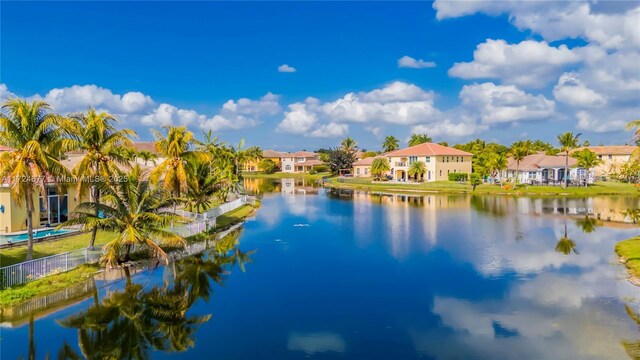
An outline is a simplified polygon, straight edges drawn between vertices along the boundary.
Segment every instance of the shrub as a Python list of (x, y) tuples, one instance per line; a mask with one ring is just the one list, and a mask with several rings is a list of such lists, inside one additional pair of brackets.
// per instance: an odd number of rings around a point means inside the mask
[(308, 174), (313, 175), (317, 174), (318, 171), (314, 168), (313, 168), (309, 170), (308, 173)]
[(469, 177), (469, 180), (473, 188), (473, 191), (475, 191), (476, 186), (480, 184), (481, 182), (481, 178), (480, 174), (476, 173), (472, 173)]
[(448, 180), (451, 181), (467, 181), (469, 177), (469, 174), (465, 173), (449, 173), (448, 176)]
[(258, 164), (259, 169), (267, 174), (272, 174), (278, 171), (278, 166), (276, 162), (270, 159), (262, 159)]
[(329, 170), (328, 166), (326, 165), (318, 165), (313, 168), (317, 173), (328, 172)]

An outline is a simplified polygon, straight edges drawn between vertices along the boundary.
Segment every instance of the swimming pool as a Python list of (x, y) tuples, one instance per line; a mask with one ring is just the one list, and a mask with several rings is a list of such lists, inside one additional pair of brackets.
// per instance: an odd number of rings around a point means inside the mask
[[(71, 232), (74, 230), (61, 229), (57, 230), (53, 229), (38, 229), (40, 230), (35, 230), (33, 235), (34, 239), (39, 239), (51, 236), (55, 236)], [(23, 233), (25, 234), (7, 235), (0, 236), (0, 245), (3, 245), (13, 243), (23, 242), (28, 240), (28, 233)]]

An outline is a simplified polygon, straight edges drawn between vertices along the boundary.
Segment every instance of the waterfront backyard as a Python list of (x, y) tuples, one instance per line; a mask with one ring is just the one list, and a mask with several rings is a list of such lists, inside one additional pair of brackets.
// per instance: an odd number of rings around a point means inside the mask
[[(262, 190), (262, 206), (253, 220), (224, 240), (209, 244), (204, 252), (183, 258), (167, 267), (132, 269), (128, 275), (95, 277), (95, 285), (81, 283), (80, 295), (41, 311), (2, 309), (2, 357), (11, 358), (62, 354), (107, 353), (117, 348), (123, 355), (141, 354), (141, 358), (266, 358), (325, 358), (409, 359), (414, 358), (622, 359), (631, 357), (640, 340), (640, 333), (631, 315), (640, 311), (639, 288), (627, 282), (627, 269), (616, 261), (615, 243), (638, 235), (638, 227), (615, 218), (640, 207), (638, 197), (621, 196), (602, 198), (539, 198), (432, 194), (416, 196), (337, 189), (318, 189), (300, 179), (285, 187), (279, 180), (264, 180), (254, 188)], [(586, 221), (584, 213), (600, 214), (604, 221)]]

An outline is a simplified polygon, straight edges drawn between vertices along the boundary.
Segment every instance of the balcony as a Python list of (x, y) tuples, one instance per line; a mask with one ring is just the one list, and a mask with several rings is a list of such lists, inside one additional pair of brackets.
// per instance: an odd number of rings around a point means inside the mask
[(407, 162), (395, 162), (394, 165), (396, 167), (405, 167), (407, 166)]

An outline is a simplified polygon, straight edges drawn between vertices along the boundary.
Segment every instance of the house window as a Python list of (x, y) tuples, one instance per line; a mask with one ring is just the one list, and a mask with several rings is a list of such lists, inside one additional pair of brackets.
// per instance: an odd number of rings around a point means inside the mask
[(296, 159), (298, 160), (296, 161), (300, 162), (304, 162), (305, 160), (306, 159), (302, 157), (301, 159), (300, 157)]
[(409, 159), (409, 164), (413, 163), (413, 162), (417, 161), (417, 157), (415, 156), (410, 156)]
[(603, 157), (602, 155), (598, 155), (598, 157), (601, 161)]
[(611, 160), (612, 159), (612, 155), (608, 155), (608, 159)]
[(291, 165), (286, 165), (285, 168), (285, 170), (290, 171), (291, 169)]
[(426, 163), (430, 163), (430, 159), (432, 159), (430, 157), (426, 157), (425, 159)]
[(430, 181), (431, 177), (431, 171), (428, 171), (428, 178)]
[(359, 175), (360, 175), (360, 168), (357, 168), (356, 170), (356, 174)]
[(532, 171), (530, 172), (529, 173), (529, 178), (531, 179), (535, 178), (536, 174), (536, 173)]
[(369, 172), (369, 169), (367, 168), (364, 169), (365, 174), (366, 176)]
[(442, 176), (442, 170), (440, 170), (439, 173), (440, 176)]

